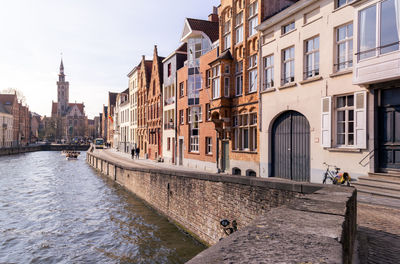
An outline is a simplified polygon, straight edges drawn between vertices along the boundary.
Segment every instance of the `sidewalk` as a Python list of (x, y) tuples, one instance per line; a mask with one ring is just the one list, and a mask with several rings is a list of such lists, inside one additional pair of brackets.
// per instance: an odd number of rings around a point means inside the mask
[[(101, 150), (97, 149), (93, 151), (101, 157), (109, 159), (120, 162), (122, 162), (128, 166), (147, 168), (165, 169), (170, 170), (179, 171), (183, 171), (204, 173), (204, 170), (189, 168), (183, 166), (179, 166), (171, 164), (167, 164), (162, 162), (158, 162), (148, 159), (132, 159), (130, 154), (118, 151), (115, 149), (111, 148), (109, 149), (105, 149)], [(209, 173), (211, 172), (206, 172)]]

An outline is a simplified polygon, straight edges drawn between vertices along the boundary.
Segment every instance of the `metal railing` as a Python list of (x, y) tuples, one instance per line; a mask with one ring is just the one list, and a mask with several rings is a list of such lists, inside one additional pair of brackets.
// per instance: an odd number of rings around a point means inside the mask
[[(366, 167), (370, 162), (373, 157), (374, 157), (376, 149), (377, 151), (379, 149), (377, 149), (378, 148), (374, 149), (367, 154), (359, 163), (362, 167)], [(363, 163), (368, 157), (368, 161), (364, 164)]]

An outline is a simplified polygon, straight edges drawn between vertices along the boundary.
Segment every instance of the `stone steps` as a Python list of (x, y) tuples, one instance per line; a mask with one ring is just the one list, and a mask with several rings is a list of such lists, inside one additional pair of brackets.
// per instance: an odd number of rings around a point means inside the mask
[(376, 186), (373, 187), (362, 185), (358, 183), (357, 184), (353, 184), (356, 188), (358, 192), (363, 193), (364, 193), (376, 196), (387, 197), (400, 200), (400, 190), (393, 190)]
[(373, 196), (386, 197), (397, 199), (400, 199), (400, 173), (396, 172), (395, 173), (391, 172), (392, 173), (371, 173), (367, 176), (361, 177), (358, 178), (358, 181), (351, 183), (357, 190), (360, 193), (368, 194)]

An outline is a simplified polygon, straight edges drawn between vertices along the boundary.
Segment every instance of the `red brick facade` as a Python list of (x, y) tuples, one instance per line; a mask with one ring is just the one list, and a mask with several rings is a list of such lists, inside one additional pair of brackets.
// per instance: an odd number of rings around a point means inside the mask
[(150, 82), (148, 91), (147, 96), (147, 115), (148, 155), (149, 159), (155, 160), (162, 156), (162, 119), (163, 115), (162, 92), (163, 68), (162, 61), (164, 58), (158, 56), (157, 46), (155, 46), (154, 49), (153, 59)]

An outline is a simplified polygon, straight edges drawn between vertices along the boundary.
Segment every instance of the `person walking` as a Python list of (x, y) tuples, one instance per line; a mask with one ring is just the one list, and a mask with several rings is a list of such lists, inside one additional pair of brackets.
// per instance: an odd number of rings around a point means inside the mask
[(136, 149), (136, 155), (137, 159), (139, 159), (140, 149), (138, 146)]
[(131, 150), (131, 158), (134, 159), (135, 157), (135, 150), (133, 147)]

